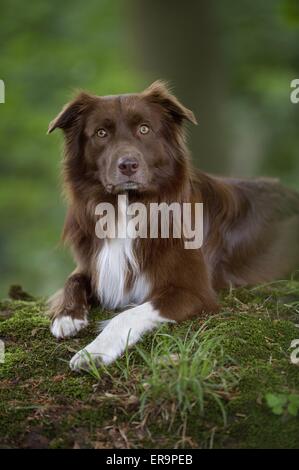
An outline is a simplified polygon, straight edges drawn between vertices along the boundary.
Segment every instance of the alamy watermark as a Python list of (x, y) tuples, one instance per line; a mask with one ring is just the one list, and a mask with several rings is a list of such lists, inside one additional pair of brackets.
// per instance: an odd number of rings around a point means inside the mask
[(5, 346), (4, 341), (0, 340), (0, 364), (3, 363), (4, 363), (5, 359)]
[(168, 204), (164, 202), (160, 203), (152, 203), (146, 204), (139, 202), (129, 203), (126, 195), (119, 195), (116, 209), (112, 203), (103, 202), (97, 205), (95, 213), (99, 218), (96, 224), (95, 231), (98, 238), (103, 239), (107, 238), (111, 239), (116, 238), (129, 239), (144, 238), (179, 238), (183, 240), (185, 249), (196, 249), (201, 248), (203, 241), (203, 203), (183, 203), (175, 202)]
[(290, 359), (292, 364), (299, 365), (299, 339), (294, 339), (291, 343), (290, 348), (293, 349), (292, 354), (291, 352)]
[(290, 101), (294, 104), (295, 104), (299, 103), (299, 79), (295, 79), (291, 81), (290, 87), (293, 89), (290, 94)]
[(5, 103), (5, 85), (4, 81), (0, 79), (0, 104), (3, 103), (1, 104)]

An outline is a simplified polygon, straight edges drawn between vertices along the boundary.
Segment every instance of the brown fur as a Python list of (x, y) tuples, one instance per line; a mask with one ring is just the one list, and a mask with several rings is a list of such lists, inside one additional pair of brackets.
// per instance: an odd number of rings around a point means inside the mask
[[(214, 177), (192, 169), (185, 143), (183, 124), (186, 119), (196, 124), (193, 113), (184, 107), (168, 90), (164, 83), (156, 82), (141, 94), (100, 97), (82, 93), (62, 111), (50, 125), (49, 132), (61, 127), (65, 135), (64, 182), (68, 198), (68, 210), (62, 238), (71, 246), (77, 266), (76, 272), (70, 276), (53, 307), (52, 316), (68, 314), (78, 318), (85, 313), (93, 297), (97, 303), (96, 292), (97, 275), (95, 265), (102, 241), (95, 236), (95, 207), (100, 202), (110, 202), (116, 205), (116, 197), (127, 178), (118, 172), (116, 164), (123, 153), (137, 160), (140, 165), (137, 174), (132, 176), (138, 187), (129, 193), (129, 201), (154, 202), (204, 202), (204, 225), (205, 232), (203, 248), (195, 250), (185, 250), (181, 239), (139, 239), (135, 241), (134, 249), (142, 272), (146, 272), (151, 281), (152, 287), (149, 299), (163, 316), (179, 321), (200, 313), (218, 311), (216, 290), (225, 287), (251, 285), (284, 277), (299, 266), (299, 195), (271, 180), (242, 180)], [(136, 133), (137, 126), (143, 122), (150, 123), (151, 131), (145, 138)], [(97, 129), (104, 126), (109, 129), (109, 140), (102, 144), (96, 133)], [(132, 281), (129, 271), (127, 277), (128, 288)]]

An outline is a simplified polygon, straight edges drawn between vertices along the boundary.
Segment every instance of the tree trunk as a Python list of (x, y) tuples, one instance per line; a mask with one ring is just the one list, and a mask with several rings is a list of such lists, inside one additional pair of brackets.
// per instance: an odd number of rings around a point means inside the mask
[(152, 80), (159, 78), (168, 80), (183, 103), (194, 111), (199, 123), (199, 127), (190, 129), (190, 144), (195, 164), (203, 170), (218, 173), (223, 173), (229, 171), (226, 132), (226, 125), (223, 114), (225, 101), (224, 88), (224, 69), (221, 59), (221, 48), (217, 14), (215, 1), (191, 0), (186, 2), (163, 0), (154, 0), (150, 2), (143, 0), (132, 0), (132, 25), (135, 41), (134, 47), (137, 52), (137, 60), (148, 77)]

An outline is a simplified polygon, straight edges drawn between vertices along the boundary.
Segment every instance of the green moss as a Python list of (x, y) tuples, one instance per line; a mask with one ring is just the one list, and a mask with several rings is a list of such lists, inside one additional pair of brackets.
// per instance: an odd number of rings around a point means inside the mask
[[(290, 362), (290, 345), (292, 340), (299, 338), (298, 315), (299, 281), (293, 280), (250, 289), (238, 289), (222, 295), (222, 312), (210, 319), (201, 318), (178, 325), (164, 325), (158, 332), (170, 334), (170, 338), (155, 336), (156, 348), (175, 352), (173, 338), (181, 344), (188, 331), (192, 335), (201, 326), (215, 338), (221, 338), (221, 347), (215, 350), (215, 360), (230, 368), (239, 380), (226, 390), (220, 384), (226, 375), (217, 370), (219, 392), (227, 417), (227, 425), (223, 426), (223, 418), (216, 402), (205, 396), (204, 414), (196, 404), (198, 399), (192, 391), (188, 397), (191, 405), (188, 409), (186, 423), (182, 415), (177, 416), (175, 422), (171, 423), (171, 411), (167, 402), (162, 406), (159, 400), (150, 400), (142, 418), (140, 414), (140, 401), (144, 383), (153, 381), (153, 368), (147, 365), (136, 347), (107, 370), (100, 370), (99, 379), (87, 374), (77, 375), (69, 371), (68, 362), (73, 353), (88, 343), (97, 333), (97, 321), (106, 317), (108, 313), (93, 311), (91, 325), (77, 337), (66, 341), (58, 341), (49, 333), (49, 320), (44, 314), (44, 302), (5, 301), (0, 303), (0, 337), (5, 343), (6, 354), (4, 364), (0, 364), (0, 446), (9, 447), (97, 447), (126, 446), (124, 435), (132, 447), (200, 447), (299, 448), (299, 418), (286, 413), (276, 416), (267, 405), (265, 398), (268, 393), (299, 393), (299, 368)], [(139, 347), (149, 359), (155, 333), (145, 337)], [(180, 406), (174, 395), (168, 401), (174, 406)], [(175, 381), (175, 368), (170, 374)]]
[(233, 317), (222, 317), (215, 319), (213, 327), (214, 331), (225, 336), (225, 346), (228, 352), (242, 365), (250, 363), (254, 360), (261, 359), (267, 361), (267, 360), (289, 356), (288, 349), (292, 340), (298, 335), (298, 330), (293, 323), (288, 321), (274, 320), (267, 318), (251, 316), (250, 313), (246, 315), (235, 314)]
[(28, 355), (26, 352), (19, 348), (15, 347), (11, 347), (5, 354), (5, 361), (2, 365), (1, 363), (0, 372), (0, 379), (9, 377), (14, 375), (15, 371), (17, 367), (22, 365), (22, 364), (26, 363), (26, 360), (28, 360)]

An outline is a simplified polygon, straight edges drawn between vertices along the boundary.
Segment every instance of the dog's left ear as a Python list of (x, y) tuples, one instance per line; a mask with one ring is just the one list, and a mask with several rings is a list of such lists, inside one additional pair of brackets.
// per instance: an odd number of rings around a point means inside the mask
[(64, 106), (62, 110), (53, 121), (50, 122), (48, 130), (48, 134), (52, 133), (57, 127), (65, 131), (69, 129), (78, 124), (81, 120), (82, 116), (86, 110), (90, 108), (96, 97), (93, 96), (85, 92), (81, 92), (74, 100)]
[(176, 124), (181, 125), (185, 119), (186, 120), (194, 124), (197, 124), (197, 121), (193, 112), (184, 106), (169, 90), (168, 86), (164, 81), (158, 80), (151, 84), (142, 94), (147, 100), (153, 103), (160, 105), (163, 109), (173, 120)]

